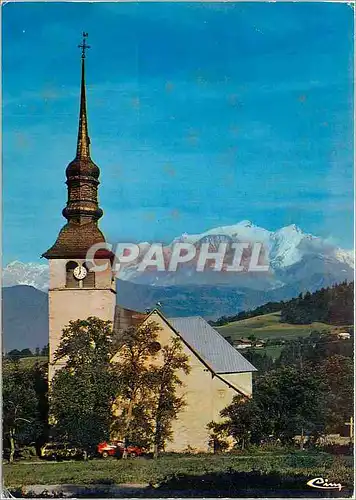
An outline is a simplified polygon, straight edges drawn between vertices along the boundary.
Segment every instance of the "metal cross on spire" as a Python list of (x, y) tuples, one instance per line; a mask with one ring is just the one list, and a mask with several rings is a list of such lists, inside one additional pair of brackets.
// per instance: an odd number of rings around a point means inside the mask
[(88, 33), (84, 32), (81, 34), (83, 35), (83, 39), (82, 44), (78, 45), (79, 46), (77, 47), (82, 49), (82, 59), (85, 59), (85, 51), (90, 48), (90, 46), (86, 44), (86, 40), (88, 37)]

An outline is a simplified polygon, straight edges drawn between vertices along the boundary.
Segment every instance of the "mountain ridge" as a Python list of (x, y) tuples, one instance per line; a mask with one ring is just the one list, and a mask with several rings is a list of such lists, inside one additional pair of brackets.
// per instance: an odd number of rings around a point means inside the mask
[[(253, 243), (258, 241), (266, 246), (269, 262), (269, 272), (216, 272), (210, 268), (203, 272), (196, 272), (194, 262), (177, 268), (177, 272), (138, 272), (137, 263), (130, 264), (119, 273), (117, 281), (117, 297), (119, 306), (140, 311), (154, 308), (158, 302), (162, 303), (162, 312), (168, 317), (199, 315), (211, 320), (224, 316), (230, 316), (241, 311), (257, 307), (268, 302), (292, 299), (301, 293), (310, 292), (339, 283), (353, 280), (354, 255), (318, 237), (305, 233), (294, 224), (272, 232), (254, 225), (246, 220), (231, 226), (220, 226), (199, 234), (182, 234), (163, 248), (165, 255), (171, 255), (173, 243), (183, 241), (194, 243), (209, 242), (213, 249), (218, 248), (220, 241)], [(41, 347), (48, 342), (48, 265), (39, 263), (25, 263), (14, 261), (3, 268), (3, 329), (6, 349)], [(28, 334), (33, 331), (33, 338)]]
[[(208, 242), (213, 248), (217, 248), (221, 239), (234, 243), (238, 242), (253, 244), (258, 242), (263, 244), (269, 264), (269, 272), (260, 274), (259, 279), (255, 274), (251, 280), (247, 273), (235, 272), (229, 273), (215, 272), (208, 268), (205, 272), (197, 272), (194, 265), (195, 261), (177, 268), (177, 272), (161, 271), (138, 271), (138, 261), (122, 266), (117, 277), (122, 280), (155, 286), (188, 285), (204, 284), (248, 286), (263, 290), (282, 287), (289, 283), (288, 275), (294, 274), (298, 264), (300, 270), (310, 267), (310, 261), (315, 262), (319, 259), (330, 274), (334, 274), (337, 281), (341, 281), (353, 274), (354, 262), (353, 252), (346, 250), (334, 245), (323, 239), (304, 232), (294, 224), (283, 227), (274, 232), (254, 225), (251, 221), (243, 220), (236, 224), (228, 226), (220, 226), (198, 234), (191, 234), (185, 233), (173, 239), (171, 243), (163, 247), (164, 258), (170, 258), (174, 244), (180, 242), (192, 243), (198, 247), (203, 242)], [(29, 285), (45, 292), (48, 288), (48, 264), (30, 263), (23, 263), (19, 261), (13, 261), (3, 268), (3, 286), (13, 286), (19, 284)], [(146, 242), (139, 245), (142, 250), (149, 244)]]

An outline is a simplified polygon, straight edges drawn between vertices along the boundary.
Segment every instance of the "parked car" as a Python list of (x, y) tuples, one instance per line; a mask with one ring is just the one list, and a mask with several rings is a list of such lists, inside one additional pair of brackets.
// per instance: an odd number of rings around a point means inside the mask
[[(103, 442), (98, 445), (97, 450), (98, 453), (102, 458), (106, 458), (110, 456), (116, 456), (117, 458), (121, 458), (124, 452), (124, 441), (113, 441), (111, 442)], [(144, 454), (144, 449), (141, 447), (132, 443), (127, 445), (127, 452), (129, 456), (133, 458)]]
[(106, 458), (110, 456), (115, 456), (117, 452), (117, 443), (113, 442), (107, 443), (109, 442), (101, 442), (97, 447), (97, 451), (99, 455), (103, 458)]
[[(127, 447), (127, 452), (129, 456), (133, 458), (138, 456), (142, 456), (143, 455), (145, 451), (144, 448), (141, 447), (136, 444), (132, 443), (129, 443)], [(118, 441), (118, 446), (122, 453), (124, 452), (124, 442), (122, 441)]]
[(41, 458), (49, 460), (64, 460), (83, 459), (85, 455), (85, 451), (84, 450), (69, 443), (50, 442), (44, 445), (41, 449)]

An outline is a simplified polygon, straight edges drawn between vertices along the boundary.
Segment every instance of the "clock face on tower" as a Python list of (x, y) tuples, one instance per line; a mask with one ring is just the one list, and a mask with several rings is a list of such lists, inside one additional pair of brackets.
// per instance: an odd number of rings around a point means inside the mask
[(87, 274), (87, 271), (85, 267), (81, 265), (79, 265), (73, 270), (73, 274), (76, 279), (81, 280), (85, 278)]

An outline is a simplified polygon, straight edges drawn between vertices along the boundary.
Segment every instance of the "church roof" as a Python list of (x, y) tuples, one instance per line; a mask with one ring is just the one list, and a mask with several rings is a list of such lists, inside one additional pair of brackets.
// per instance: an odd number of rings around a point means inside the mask
[(234, 348), (213, 328), (199, 315), (194, 317), (189, 317), (167, 318), (168, 323), (179, 333), (182, 338), (202, 359), (216, 374), (231, 373), (236, 373), (257, 371), (255, 367), (248, 361)]
[(70, 221), (60, 231), (56, 241), (52, 247), (41, 256), (48, 258), (85, 258), (89, 249), (96, 243), (105, 243), (105, 238), (95, 222), (90, 222), (86, 224), (75, 223), (74, 221)]

